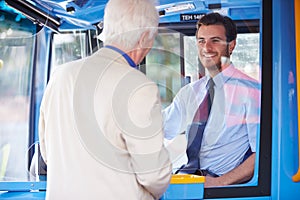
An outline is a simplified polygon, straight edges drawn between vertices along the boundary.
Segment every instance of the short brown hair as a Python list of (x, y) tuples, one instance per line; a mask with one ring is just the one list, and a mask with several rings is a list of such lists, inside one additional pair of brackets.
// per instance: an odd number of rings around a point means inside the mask
[(223, 25), (225, 29), (226, 33), (226, 38), (227, 42), (230, 42), (236, 39), (237, 35), (237, 29), (235, 24), (232, 19), (226, 16), (224, 16), (218, 13), (210, 13), (203, 16), (198, 20), (197, 25), (197, 33), (199, 29), (202, 25), (207, 25), (205, 26), (212, 25)]

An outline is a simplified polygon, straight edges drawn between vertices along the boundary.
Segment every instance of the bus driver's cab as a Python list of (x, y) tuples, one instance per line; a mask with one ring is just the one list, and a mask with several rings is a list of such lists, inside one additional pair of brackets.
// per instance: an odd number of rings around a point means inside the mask
[[(257, 128), (255, 167), (253, 177), (245, 183), (219, 187), (204, 188), (205, 177), (189, 175), (173, 175), (170, 186), (162, 199), (270, 199), (298, 199), (300, 194), (299, 157), (297, 95), (297, 67), (299, 63), (299, 52), (295, 52), (299, 44), (299, 2), (280, 0), (253, 0), (249, 1), (235, 0), (210, 0), (188, 1), (161, 0), (157, 7), (160, 17), (159, 32), (152, 49), (138, 68), (158, 84), (163, 109), (169, 106), (180, 89), (189, 83), (195, 82), (207, 73), (199, 61), (196, 37), (196, 22), (201, 16), (211, 12), (217, 12), (233, 19), (237, 26), (237, 43), (231, 59), (235, 67), (261, 84), (261, 94), (260, 98), (261, 108), (259, 115), (260, 124)], [(91, 55), (104, 45), (98, 37), (102, 30), (103, 9), (107, 0), (76, 0), (72, 1), (54, 0), (0, 0), (0, 139), (0, 199), (44, 199), (47, 181), (46, 167), (39, 153), (38, 123), (40, 103), (46, 86), (53, 70), (61, 64)], [(166, 140), (165, 144), (169, 150), (173, 165), (174, 171), (187, 162), (185, 151), (187, 146), (186, 135), (182, 133), (172, 140)]]

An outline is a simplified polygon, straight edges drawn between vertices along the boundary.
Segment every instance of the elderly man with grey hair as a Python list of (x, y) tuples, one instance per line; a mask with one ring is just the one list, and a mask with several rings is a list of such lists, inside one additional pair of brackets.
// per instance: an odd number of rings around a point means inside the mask
[(168, 186), (171, 176), (172, 168), (168, 153), (163, 144), (163, 135), (161, 107), (157, 85), (142, 73), (135, 69), (151, 49), (157, 30), (159, 17), (154, 3), (149, 0), (110, 0), (105, 7), (103, 37), (105, 46), (89, 57), (62, 65), (56, 68), (51, 77), (43, 98), (40, 110), (39, 132), (41, 153), (48, 166), (46, 199), (125, 199), (136, 200), (159, 199)]

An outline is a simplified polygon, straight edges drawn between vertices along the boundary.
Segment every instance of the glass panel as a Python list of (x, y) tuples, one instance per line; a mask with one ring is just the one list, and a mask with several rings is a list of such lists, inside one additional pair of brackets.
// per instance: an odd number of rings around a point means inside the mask
[[(164, 108), (171, 103), (173, 98), (182, 86), (186, 83), (196, 81), (205, 74), (205, 69), (202, 67), (198, 58), (198, 53), (195, 36), (183, 36), (184, 56), (184, 65), (181, 67), (180, 58), (180, 33), (163, 33), (158, 35), (152, 49), (146, 57), (147, 68), (146, 69), (146, 75), (158, 84), (162, 102)], [(237, 35), (237, 44), (231, 56), (231, 60), (235, 65), (236, 68), (257, 80), (260, 80), (259, 63), (259, 33), (246, 33)], [(186, 75), (183, 80), (182, 71)]]
[(194, 36), (184, 36), (184, 57), (185, 75), (189, 81), (190, 82), (192, 82), (198, 80), (201, 75), (200, 75), (203, 68), (201, 68), (199, 63), (198, 54), (196, 43), (196, 37)]
[(146, 58), (146, 62), (147, 66), (146, 71), (146, 75), (150, 78), (157, 83), (160, 91), (161, 99), (163, 107), (165, 107), (170, 104), (173, 98), (178, 91), (181, 87), (181, 80), (182, 80), (181, 76), (180, 55), (180, 33), (164, 33), (157, 36), (152, 49), (149, 53)]
[(251, 77), (259, 81), (260, 79), (259, 55), (260, 51), (259, 53), (260, 47), (259, 49), (260, 42), (259, 33), (246, 33), (242, 34), (238, 34), (237, 37), (237, 44), (234, 51), (233, 52), (231, 57), (231, 61), (234, 63), (235, 67)]
[[(259, 63), (259, 43), (260, 39), (259, 37), (259, 33), (245, 33), (243, 34), (238, 34), (237, 39), (236, 46), (231, 56), (231, 60), (234, 64), (235, 68), (236, 68), (253, 78), (259, 81), (260, 80)], [(199, 77), (204, 76), (205, 72), (204, 68), (200, 66), (198, 56), (198, 52), (196, 43), (195, 36), (184, 36), (184, 50), (185, 72), (186, 76), (190, 78), (192, 82), (199, 79)]]
[(29, 122), (29, 114), (31, 90), (32, 72), (32, 64), (31, 62), (33, 49), (34, 39), (31, 32), (23, 30), (19, 30), (14, 26), (15, 22), (7, 20), (5, 22), (1, 22), (0, 31), (0, 85), (0, 167), (0, 181), (23, 181), (28, 179), (28, 159), (27, 152), (28, 148)]
[(73, 33), (54, 34), (53, 40), (52, 53), (52, 65), (51, 70), (54, 70), (55, 67), (59, 65), (64, 63), (82, 58), (86, 56), (87, 55), (86, 46), (86, 37), (85, 32), (71, 32)]
[[(187, 36), (178, 32), (170, 31), (170, 33), (160, 33), (156, 39), (153, 48), (146, 58), (146, 75), (157, 83), (159, 88), (162, 102), (164, 108), (170, 105), (178, 91), (187, 83), (196, 81), (207, 74), (206, 70), (202, 65), (198, 57), (198, 49), (195, 36)], [(260, 33), (238, 33), (235, 48), (230, 58), (235, 68), (239, 70), (258, 81), (257, 83), (249, 80), (250, 85), (254, 84), (247, 89), (250, 91), (255, 90), (254, 95), (251, 99), (255, 104), (251, 109), (251, 113), (247, 113), (247, 120), (251, 121), (245, 125), (236, 119), (242, 119), (241, 114), (243, 114), (243, 101), (231, 101), (237, 98), (238, 94), (230, 92), (232, 90), (239, 90), (243, 91), (239, 85), (232, 85), (237, 77), (230, 77), (231, 82), (223, 85), (224, 89), (222, 94), (226, 92), (227, 98), (231, 94), (235, 95), (227, 106), (216, 106), (228, 109), (225, 112), (227, 119), (220, 114), (215, 113), (211, 115), (220, 120), (227, 128), (228, 132), (236, 127), (245, 129), (249, 132), (249, 136), (247, 132), (243, 132), (246, 137), (251, 137), (251, 145), (255, 147), (255, 134), (259, 140), (259, 118), (260, 82)], [(171, 140), (166, 140), (165, 143), (168, 147), (173, 163), (173, 168), (174, 172), (183, 165), (187, 163), (187, 158), (185, 153), (187, 146), (186, 135), (180, 134)], [(166, 122), (166, 127), (170, 121), (170, 129), (173, 129), (174, 123), (174, 115), (172, 120)], [(239, 84), (247, 86), (246, 80), (239, 79)], [(249, 148), (250, 142), (243, 146), (243, 152)], [(257, 178), (248, 184), (257, 184)], [(232, 114), (235, 110), (239, 110), (237, 114)], [(257, 162), (255, 172), (257, 174), (258, 164)], [(195, 110), (190, 107), (187, 106), (187, 109)], [(259, 146), (255, 149), (259, 152)], [(244, 155), (239, 155), (241, 159)], [(183, 133), (185, 130), (179, 130)], [(180, 105), (184, 105), (182, 101)], [(254, 120), (253, 125), (251, 120)], [(179, 118), (183, 117), (182, 114)], [(183, 124), (184, 122), (178, 122)]]

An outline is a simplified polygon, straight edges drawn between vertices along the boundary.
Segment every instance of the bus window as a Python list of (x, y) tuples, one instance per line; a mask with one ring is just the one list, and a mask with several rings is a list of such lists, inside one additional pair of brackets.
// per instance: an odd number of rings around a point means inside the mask
[(55, 34), (53, 35), (52, 54), (51, 70), (52, 70), (57, 66), (67, 62), (79, 59), (84, 57), (87, 55), (86, 42), (86, 36), (85, 32), (69, 32), (71, 33), (67, 33)]
[(181, 60), (180, 53), (180, 45), (179, 47), (180, 39), (180, 33), (161, 33), (156, 39), (152, 49), (149, 53), (146, 58), (146, 62), (147, 66), (146, 73), (148, 77), (149, 77), (157, 83), (159, 88), (162, 102), (162, 105), (165, 107), (170, 104), (174, 96), (179, 90), (181, 87), (181, 69), (180, 64)]
[[(162, 103), (164, 107), (168, 106), (172, 101), (173, 98), (182, 86), (189, 82), (192, 82), (197, 80), (205, 74), (205, 70), (200, 64), (198, 57), (198, 52), (196, 44), (195, 36), (191, 36), (183, 35), (183, 46), (180, 41), (181, 33), (172, 31), (172, 33), (161, 33), (156, 39), (152, 49), (146, 58), (146, 66), (147, 64), (146, 75), (156, 82), (159, 86)], [(230, 59), (234, 63), (235, 67), (251, 77), (259, 81), (260, 80), (259, 65), (259, 33), (242, 33), (237, 35), (237, 44)], [(183, 47), (183, 52), (180, 52), (181, 44)]]
[(193, 82), (199, 79), (199, 74), (204, 74), (203, 67), (201, 68), (199, 64), (198, 53), (196, 43), (196, 37), (194, 36), (185, 36), (183, 37), (184, 41), (184, 58), (185, 56), (184, 62), (185, 76), (187, 77), (188, 81), (189, 82)]
[[(259, 33), (243, 33), (237, 35), (237, 44), (231, 56), (231, 60), (234, 64), (236, 68), (240, 70), (249, 76), (259, 81), (260, 80), (259, 75)], [(185, 76), (190, 77), (191, 81), (199, 80), (199, 74), (205, 74), (204, 68), (200, 66), (197, 53), (198, 53), (195, 38), (195, 36), (184, 36), (184, 46)]]
[(32, 70), (33, 45), (34, 41), (33, 32), (35, 32), (35, 27), (28, 19), (23, 19), (17, 15), (12, 14), (4, 11), (0, 11), (0, 16), (6, 20), (0, 23), (0, 59), (3, 64), (0, 69), (0, 153), (0, 181), (26, 181), (28, 178), (28, 157), (27, 153), (29, 144), (29, 126), (31, 94)]
[(259, 33), (245, 33), (241, 34), (237, 34), (237, 44), (234, 51), (231, 57), (232, 62), (234, 63), (236, 68), (240, 70), (249, 76), (257, 80), (258, 81), (260, 80), (259, 57), (259, 46), (260, 42)]
[[(197, 81), (208, 73), (199, 60), (197, 43), (195, 35), (197, 19), (192, 22), (185, 22), (184, 26), (178, 22), (173, 24), (168, 23), (160, 25), (159, 33), (152, 49), (146, 58), (144, 71), (148, 77), (155, 81), (158, 85), (160, 90), (161, 99), (164, 108), (171, 104), (173, 99), (182, 87), (191, 82)], [(254, 106), (246, 110), (251, 110), (251, 119), (247, 118), (247, 123), (240, 121), (240, 119), (246, 119), (246, 113), (243, 112), (243, 106), (244, 102), (240, 101), (236, 104), (229, 102), (225, 105), (234, 105), (232, 106), (217, 105), (218, 108), (226, 109), (231, 106), (232, 110), (227, 110), (223, 112), (212, 114), (218, 119), (225, 120), (220, 122), (229, 130), (238, 127), (247, 126), (248, 133), (245, 133), (248, 138), (247, 146), (244, 149), (246, 154), (240, 155), (246, 158), (247, 154), (246, 152), (250, 145), (257, 152), (259, 152), (259, 146), (257, 142), (260, 138), (260, 106), (261, 60), (260, 50), (261, 46), (260, 19), (259, 9), (249, 7), (249, 10), (256, 11), (255, 18), (240, 20), (243, 14), (243, 9), (229, 10), (227, 14), (224, 11), (223, 15), (227, 15), (235, 21), (237, 28), (237, 36), (235, 49), (229, 59), (233, 63), (233, 67), (252, 78), (239, 79), (241, 84), (246, 86), (254, 94), (253, 98)], [(186, 134), (175, 133), (171, 131), (170, 135), (174, 136), (178, 134), (173, 140), (167, 140), (172, 137), (166, 138), (166, 142), (172, 159), (174, 172), (183, 165), (187, 163), (186, 150), (187, 147)], [(222, 91), (218, 94), (226, 94), (228, 98), (232, 93), (234, 100), (239, 94), (230, 92), (230, 88), (234, 90), (240, 87), (233, 82), (224, 84)], [(259, 153), (257, 153), (253, 178), (244, 183), (255, 187), (258, 183), (257, 177), (259, 162)], [(186, 113), (179, 116), (177, 119), (183, 119), (183, 122), (179, 121), (187, 130), (189, 118)], [(173, 119), (167, 118), (166, 123), (170, 122), (171, 125), (165, 124), (167, 126), (166, 130), (172, 130), (174, 115), (167, 113)], [(187, 106), (183, 112), (187, 110), (191, 111), (196, 109)], [(175, 106), (167, 111), (175, 110)], [(218, 135), (217, 135), (214, 141), (218, 141)], [(230, 80), (236, 80), (234, 76)], [(189, 101), (185, 99), (181, 103)], [(184, 128), (180, 132), (185, 133)], [(241, 16), (237, 16), (240, 11)], [(231, 16), (233, 12), (236, 16)], [(192, 95), (188, 98), (196, 97)], [(208, 141), (208, 135), (205, 140)], [(176, 114), (181, 113), (179, 110)], [(247, 79), (250, 84), (248, 86)], [(232, 117), (226, 118), (222, 116)], [(235, 111), (233, 113), (233, 106)]]

